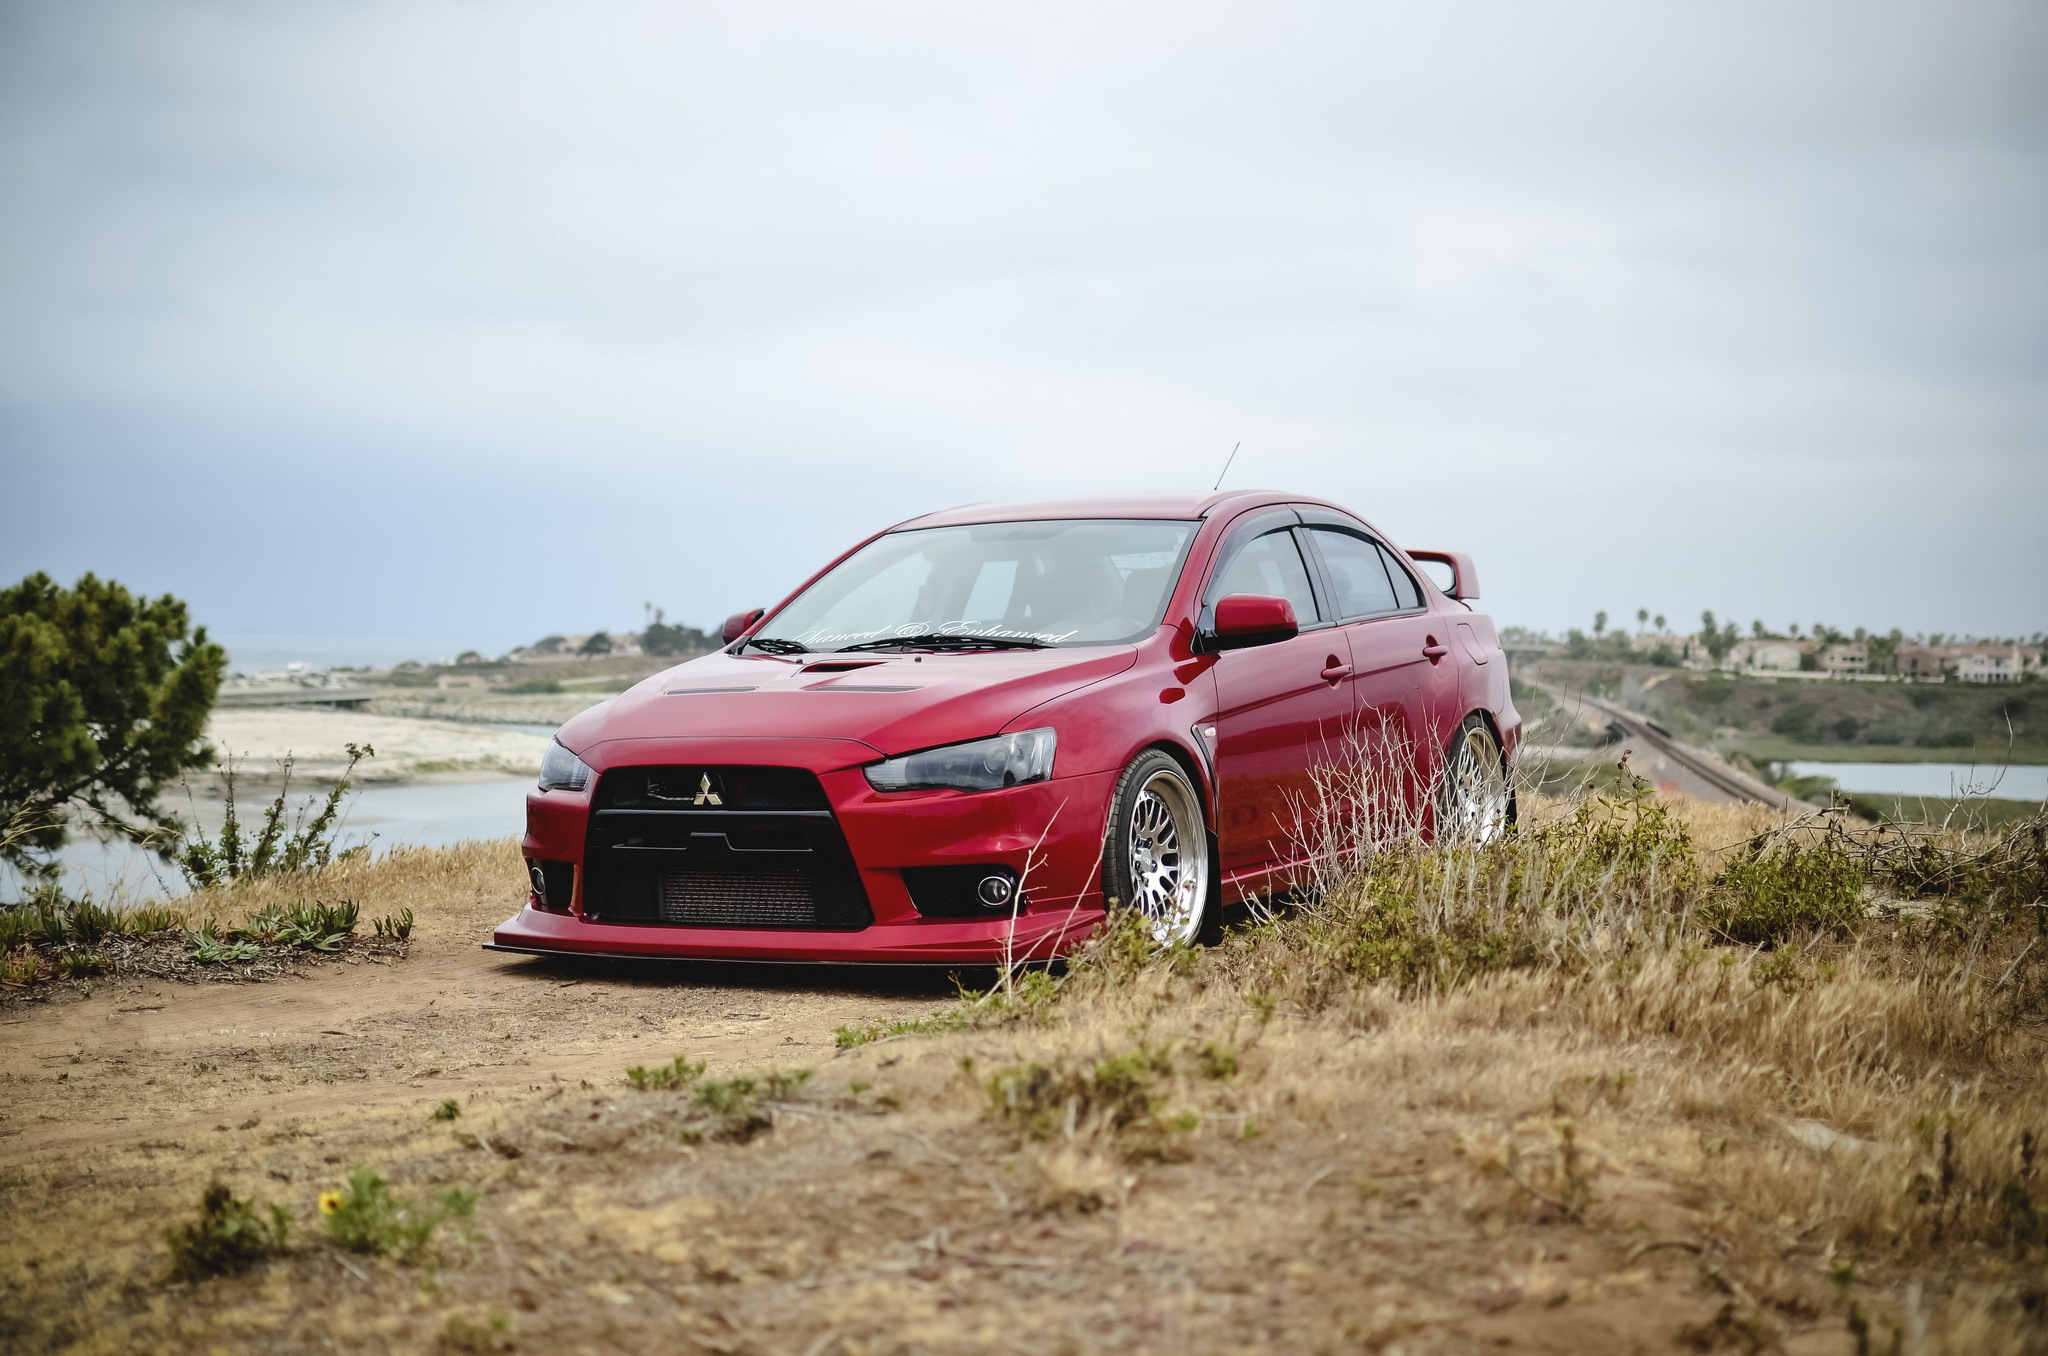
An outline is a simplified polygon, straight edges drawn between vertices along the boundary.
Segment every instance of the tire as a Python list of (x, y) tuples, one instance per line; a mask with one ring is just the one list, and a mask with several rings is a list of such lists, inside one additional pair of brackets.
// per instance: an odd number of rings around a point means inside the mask
[(1180, 763), (1156, 748), (1140, 755), (1123, 771), (1112, 797), (1104, 861), (1105, 894), (1113, 907), (1139, 912), (1157, 945), (1188, 945), (1212, 939), (1216, 915), (1210, 842), (1201, 796)]
[(1476, 712), (1462, 721), (1447, 750), (1437, 812), (1436, 841), (1482, 846), (1495, 841), (1511, 830), (1518, 816), (1515, 795), (1500, 746), (1486, 720)]

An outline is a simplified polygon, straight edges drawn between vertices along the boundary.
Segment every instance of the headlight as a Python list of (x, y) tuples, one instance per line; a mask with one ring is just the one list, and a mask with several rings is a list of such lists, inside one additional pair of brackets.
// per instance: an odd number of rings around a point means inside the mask
[(558, 741), (551, 741), (543, 757), (538, 786), (543, 790), (559, 789), (577, 791), (583, 790), (589, 782), (592, 770), (575, 755)]
[(1050, 776), (1055, 752), (1055, 731), (1047, 727), (918, 752), (867, 766), (864, 770), (871, 787), (885, 791), (932, 788), (982, 791), (1046, 780)]

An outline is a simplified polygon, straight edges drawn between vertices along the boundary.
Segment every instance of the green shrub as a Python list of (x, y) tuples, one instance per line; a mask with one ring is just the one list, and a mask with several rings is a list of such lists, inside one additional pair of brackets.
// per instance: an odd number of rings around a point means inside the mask
[(1789, 841), (1774, 848), (1754, 847), (1749, 856), (1728, 866), (1700, 907), (1699, 918), (1718, 938), (1742, 944), (1769, 946), (1819, 933), (1846, 937), (1869, 913), (1863, 895), (1866, 880), (1861, 866), (1840, 843), (1831, 838), (1809, 845)]
[(404, 908), (396, 915), (379, 918), (373, 921), (373, 928), (376, 935), (402, 941), (408, 939), (415, 925), (414, 912), (409, 908)]
[(451, 1098), (439, 1102), (431, 1114), (431, 1118), (436, 1121), (453, 1121), (461, 1116), (461, 1108), (459, 1102)]
[(706, 1080), (699, 1083), (695, 1090), (695, 1102), (717, 1116), (732, 1116), (742, 1114), (752, 1108), (757, 1087), (755, 1080), (742, 1076), (723, 1080)]
[(445, 1320), (438, 1339), (438, 1348), (443, 1351), (463, 1353), (489, 1353), (513, 1350), (510, 1316), (495, 1308), (489, 1311), (484, 1322), (475, 1322), (461, 1315), (451, 1315)]
[[(842, 1026), (835, 1029), (835, 1044), (843, 1049), (910, 1035), (934, 1035), (992, 1025), (1019, 1018), (1034, 1020), (1041, 1018), (1049, 1007), (1060, 982), (1040, 968), (1019, 971), (1010, 984), (985, 992), (962, 988), (957, 1003), (925, 1018), (893, 1019), (860, 1027)], [(1110, 936), (1139, 935), (1147, 948), (1151, 946), (1149, 935), (1135, 915), (1127, 914), (1109, 926)], [(1104, 941), (1100, 937), (1087, 953), (1071, 962), (1071, 971), (1086, 971)]]
[(626, 1070), (626, 1076), (635, 1088), (644, 1091), (672, 1090), (688, 1086), (702, 1075), (707, 1066), (702, 1062), (690, 1062), (680, 1055), (675, 1057), (670, 1064), (651, 1068), (636, 1066)]
[(58, 957), (56, 963), (57, 972), (64, 978), (80, 978), (101, 973), (111, 967), (111, 959), (103, 952), (89, 947), (64, 952)]
[(998, 1122), (1030, 1138), (1047, 1138), (1069, 1124), (1099, 1124), (1116, 1131), (1155, 1122), (1164, 1099), (1157, 1085), (1174, 1072), (1170, 1047), (1142, 1046), (1077, 1067), (1050, 1067), (1033, 1062), (1000, 1070), (983, 1084), (990, 1114)]
[(425, 1257), (436, 1228), (447, 1218), (470, 1216), (477, 1200), (476, 1194), (454, 1187), (431, 1201), (415, 1201), (393, 1195), (384, 1179), (369, 1167), (355, 1169), (345, 1191), (322, 1193), (318, 1207), (330, 1234), (338, 1245), (351, 1252), (391, 1256), (405, 1263)]
[(253, 960), (261, 954), (262, 946), (252, 941), (235, 939), (222, 935), (211, 920), (205, 920), (199, 929), (186, 932), (185, 938), (189, 953), (193, 960), (202, 964), (227, 964)]
[(283, 925), (277, 930), (277, 941), (297, 947), (331, 953), (352, 933), (358, 920), (359, 908), (352, 900), (338, 904), (300, 903), (286, 911)]
[(288, 815), (288, 800), (293, 761), (290, 755), (282, 760), (283, 786), (266, 810), (260, 830), (245, 836), (236, 812), (234, 767), (230, 759), (225, 769), (225, 816), (220, 832), (212, 838), (190, 838), (159, 850), (179, 869), (194, 890), (228, 884), (243, 877), (260, 877), (319, 869), (360, 849), (338, 851), (338, 815), (352, 784), (352, 773), (363, 758), (375, 756), (373, 746), (346, 744), (350, 760), (346, 771), (308, 819), (303, 810)]
[(234, 1197), (227, 1186), (216, 1181), (208, 1188), (202, 1200), (199, 1218), (195, 1222), (170, 1230), (167, 1234), (173, 1278), (189, 1281), (243, 1270), (261, 1258), (286, 1251), (291, 1217), (282, 1206), (271, 1204), (264, 1212), (251, 1202)]
[(41, 959), (31, 951), (26, 951), (11, 959), (0, 957), (0, 986), (13, 987), (29, 987), (46, 977), (47, 971)]
[(144, 935), (168, 930), (178, 926), (181, 920), (177, 913), (163, 907), (145, 906), (121, 913), (117, 918), (118, 925), (117, 930), (127, 935)]

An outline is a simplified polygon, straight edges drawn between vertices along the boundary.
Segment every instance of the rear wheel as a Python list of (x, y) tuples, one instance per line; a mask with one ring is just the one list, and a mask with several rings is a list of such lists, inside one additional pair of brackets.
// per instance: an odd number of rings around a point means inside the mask
[(1206, 823), (1198, 791), (1180, 764), (1167, 754), (1152, 749), (1126, 767), (1112, 800), (1104, 866), (1106, 893), (1120, 907), (1138, 912), (1153, 940), (1161, 946), (1190, 945), (1201, 939), (1211, 915), (1210, 854)]
[(1500, 744), (1485, 719), (1476, 713), (1467, 717), (1455, 734), (1447, 755), (1437, 821), (1437, 841), (1484, 845), (1501, 837), (1515, 823), (1516, 805)]

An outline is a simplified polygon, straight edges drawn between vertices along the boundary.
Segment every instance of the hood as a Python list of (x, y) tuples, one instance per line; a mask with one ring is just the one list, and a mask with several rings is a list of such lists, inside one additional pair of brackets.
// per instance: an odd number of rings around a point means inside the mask
[(1130, 668), (1136, 661), (1136, 647), (962, 652), (930, 654), (707, 655), (666, 671), (564, 724), (557, 738), (578, 755), (611, 741), (689, 737), (777, 737), (860, 741), (884, 756), (994, 735), (1034, 707)]

